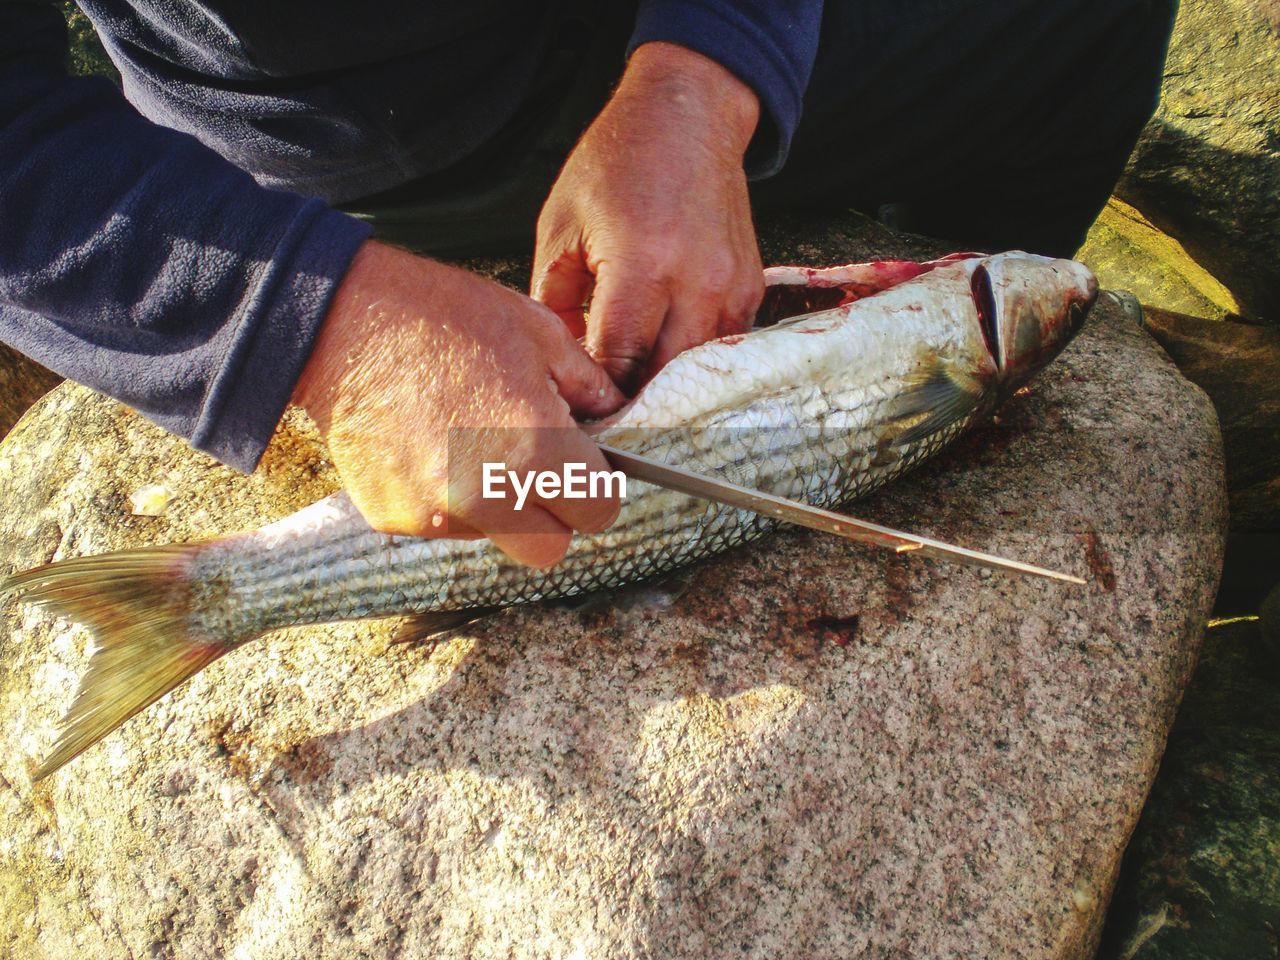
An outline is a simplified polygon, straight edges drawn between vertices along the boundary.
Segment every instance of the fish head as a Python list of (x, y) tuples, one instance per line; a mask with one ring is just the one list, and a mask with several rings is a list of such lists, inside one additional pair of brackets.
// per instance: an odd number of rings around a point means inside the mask
[(1089, 269), (1076, 261), (1050, 258), (1021, 252), (1011, 252), (982, 259), (970, 274), (973, 296), (985, 342), (997, 367), (1002, 393), (1011, 392), (1051, 361), (1078, 332), (1097, 297), (1097, 280)]

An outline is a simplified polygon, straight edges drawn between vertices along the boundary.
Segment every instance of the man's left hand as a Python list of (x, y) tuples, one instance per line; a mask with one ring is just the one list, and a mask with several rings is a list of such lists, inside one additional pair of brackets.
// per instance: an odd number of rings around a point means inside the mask
[(556, 312), (578, 337), (583, 334), (583, 304), (592, 299), (585, 329), (587, 350), (623, 389), (635, 389), (683, 349), (749, 328), (763, 293), (762, 269), (749, 204), (742, 157), (758, 122), (759, 104), (751, 89), (721, 65), (684, 47), (654, 41), (635, 50), (617, 90), (570, 155), (543, 208), (538, 224), (531, 294)]

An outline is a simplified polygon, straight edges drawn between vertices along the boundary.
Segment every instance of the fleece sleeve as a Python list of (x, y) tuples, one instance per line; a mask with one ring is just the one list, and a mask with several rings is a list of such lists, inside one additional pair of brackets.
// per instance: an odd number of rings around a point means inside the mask
[(764, 178), (781, 170), (801, 114), (802, 102), (817, 51), (823, 0), (641, 0), (628, 53), (645, 42), (664, 41), (681, 45), (705, 55), (721, 64), (754, 89), (761, 103), (761, 124), (747, 154), (747, 172), (754, 178)]
[(254, 469), (290, 397), (337, 285), (370, 228), (314, 200), (266, 188), (188, 135), (149, 123), (103, 78), (70, 78), (65, 71), (66, 27), (59, 11), (49, 4), (0, 1), (0, 339), (59, 373), (119, 399), (202, 450), (244, 471)]

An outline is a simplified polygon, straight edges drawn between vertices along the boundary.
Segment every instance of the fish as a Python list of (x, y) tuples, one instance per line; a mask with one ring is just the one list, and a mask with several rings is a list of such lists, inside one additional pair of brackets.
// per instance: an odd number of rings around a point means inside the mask
[[(1014, 251), (992, 255), (960, 253), (932, 261), (882, 261), (826, 268), (774, 267), (765, 271), (766, 293), (755, 329), (692, 347), (670, 361), (617, 414), (583, 427), (597, 442), (757, 490), (827, 508), (865, 496), (931, 457), (992, 411), (1062, 350), (1081, 326), (1097, 296), (1097, 279), (1080, 263)], [(407, 616), (397, 639), (415, 641), (518, 605), (580, 596), (659, 576), (768, 534), (779, 522), (768, 516), (633, 480), (614, 525), (599, 534), (575, 534), (562, 561), (542, 571), (512, 561), (486, 540), (422, 539), (378, 533), (369, 527), (345, 493), (337, 493), (263, 528), (198, 543), (161, 545), (56, 561), (9, 577), (0, 590), (89, 626), (94, 638), (88, 664), (50, 752), (32, 773), (33, 782), (47, 777), (175, 687), (226, 654), (281, 627), (380, 617)]]

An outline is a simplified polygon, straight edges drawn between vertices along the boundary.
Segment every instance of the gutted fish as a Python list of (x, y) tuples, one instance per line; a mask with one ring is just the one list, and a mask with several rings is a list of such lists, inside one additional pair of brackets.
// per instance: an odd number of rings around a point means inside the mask
[[(1097, 296), (1095, 279), (1081, 264), (1018, 253), (989, 256), (962, 254), (926, 263), (890, 261), (826, 269), (774, 268), (766, 272), (767, 292), (758, 329), (706, 343), (673, 359), (622, 411), (588, 428), (600, 442), (791, 499), (829, 507), (866, 495), (932, 455), (999, 403), (1067, 344)], [(510, 560), (488, 542), (392, 537), (370, 530), (345, 494), (334, 495), (265, 528), (200, 544), (160, 546), (61, 561), (12, 576), (3, 587), (90, 626), (97, 644), (55, 747), (33, 776), (45, 777), (219, 656), (278, 627), (352, 619), (409, 615), (408, 634), (429, 633), (509, 606), (597, 591), (649, 578), (764, 535), (777, 523), (767, 517), (633, 481), (616, 523), (604, 533), (575, 535), (565, 559), (549, 570), (533, 570)]]

